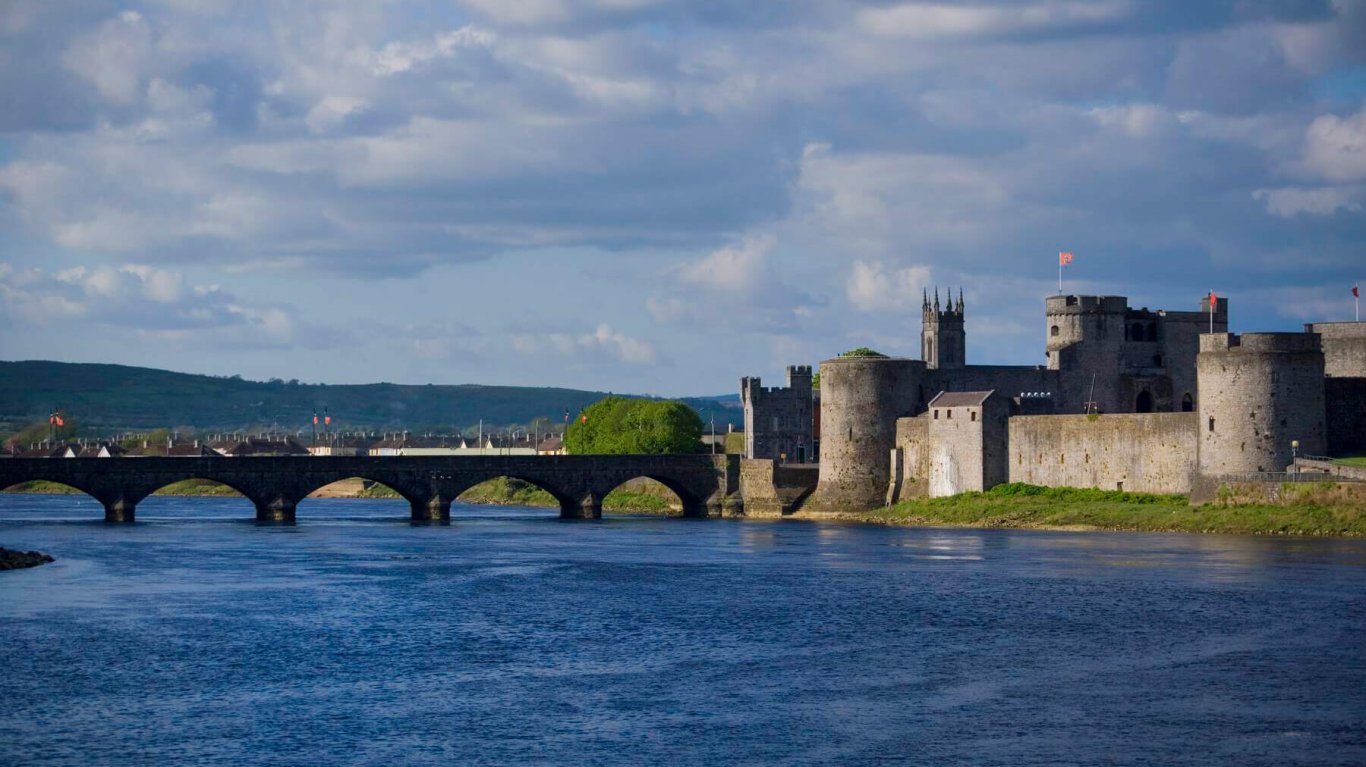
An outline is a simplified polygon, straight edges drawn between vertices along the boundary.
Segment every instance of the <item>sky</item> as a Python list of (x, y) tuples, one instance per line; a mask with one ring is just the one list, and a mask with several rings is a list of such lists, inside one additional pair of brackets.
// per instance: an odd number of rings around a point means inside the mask
[(969, 364), (1044, 364), (1043, 297), (1058, 292), (1058, 251), (1076, 254), (1064, 277), (1065, 293), (1128, 295), (1132, 306), (1193, 311), (1209, 289), (1230, 299), (1233, 331), (1299, 330), (1306, 321), (1352, 320), (1351, 284), (1366, 280), (1366, 0), (1025, 0), (968, 2), (680, 0), (459, 0), (432, 2), (6, 0), (0, 4), (0, 358), (119, 363), (199, 373), (321, 382), (546, 385), (671, 396), (734, 393), (742, 375), (780, 384), (784, 365), (813, 364), (858, 345), (918, 358), (922, 292), (938, 288), (965, 295)]

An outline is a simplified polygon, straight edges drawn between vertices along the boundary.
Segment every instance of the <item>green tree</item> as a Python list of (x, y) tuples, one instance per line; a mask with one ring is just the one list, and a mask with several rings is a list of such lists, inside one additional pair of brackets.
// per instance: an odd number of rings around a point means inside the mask
[(703, 426), (700, 416), (691, 408), (681, 402), (673, 401), (630, 399), (609, 396), (589, 406), (567, 430), (565, 438), (566, 451), (573, 454), (672, 454), (698, 452)]
[(839, 355), (841, 357), (863, 357), (886, 358), (887, 355), (867, 347), (859, 347), (845, 352)]

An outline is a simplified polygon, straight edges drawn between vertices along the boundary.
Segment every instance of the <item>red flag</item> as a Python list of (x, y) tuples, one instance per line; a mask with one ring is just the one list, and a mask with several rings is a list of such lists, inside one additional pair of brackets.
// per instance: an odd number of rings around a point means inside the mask
[(329, 414), (324, 416), (324, 421), (325, 425), (330, 425), (332, 420)]
[(319, 419), (317, 415), (315, 413), (313, 416), (313, 425), (317, 425), (319, 423)]
[(1071, 264), (1073, 260), (1073, 254), (1069, 252), (1059, 252), (1059, 265), (1063, 266)]
[(587, 418), (586, 413), (585, 415), (581, 415), (581, 423), (585, 423), (587, 422)]
[(1354, 297), (1359, 297), (1359, 290), (1358, 286), (1354, 285), (1352, 288), (1352, 293)]
[(1211, 307), (1212, 311), (1216, 305), (1217, 306), (1218, 297), (1212, 289), (1209, 294), (1209, 299)]
[(58, 414), (55, 413), (50, 416), (50, 423), (57, 426), (64, 426), (65, 424), (64, 419)]

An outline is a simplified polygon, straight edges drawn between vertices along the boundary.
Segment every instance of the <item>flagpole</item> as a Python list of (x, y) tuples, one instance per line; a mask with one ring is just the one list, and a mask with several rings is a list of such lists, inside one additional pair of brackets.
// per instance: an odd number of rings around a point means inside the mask
[(1210, 314), (1209, 319), (1209, 333), (1213, 335), (1215, 309), (1217, 298), (1212, 288), (1209, 293)]
[(1061, 295), (1063, 294), (1062, 287), (1062, 272), (1063, 266), (1061, 253), (1060, 252), (1058, 262), (1059, 260), (1058, 271), (1058, 294)]

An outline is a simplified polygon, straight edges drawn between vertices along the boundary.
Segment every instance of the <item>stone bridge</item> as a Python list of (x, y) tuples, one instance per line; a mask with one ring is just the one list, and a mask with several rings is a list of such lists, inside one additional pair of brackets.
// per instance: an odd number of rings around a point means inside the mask
[(720, 455), (645, 455), (631, 456), (579, 455), (571, 456), (297, 457), (184, 458), (178, 457), (0, 459), (0, 490), (30, 480), (46, 480), (65, 484), (96, 498), (104, 506), (106, 522), (133, 522), (137, 504), (158, 489), (182, 480), (201, 479), (221, 483), (244, 495), (255, 505), (257, 521), (294, 522), (297, 504), (315, 490), (339, 480), (357, 477), (389, 486), (409, 502), (413, 521), (449, 521), (451, 502), (465, 490), (488, 479), (504, 476), (522, 480), (546, 490), (559, 501), (561, 518), (600, 519), (603, 497), (627, 480), (644, 477), (659, 481), (680, 497), (685, 517), (721, 516), (723, 504), (738, 501), (739, 473), (737, 457)]

